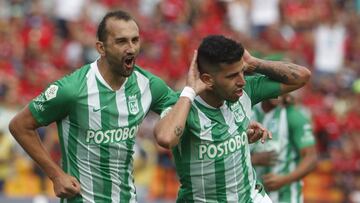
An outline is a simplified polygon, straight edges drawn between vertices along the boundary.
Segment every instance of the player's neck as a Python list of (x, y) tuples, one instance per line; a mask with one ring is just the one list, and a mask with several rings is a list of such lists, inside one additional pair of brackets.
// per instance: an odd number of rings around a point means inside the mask
[(225, 101), (218, 98), (218, 97), (211, 92), (209, 91), (205, 91), (199, 94), (199, 95), (206, 103), (212, 107), (217, 108), (218, 108), (222, 106), (224, 102)]
[(106, 82), (112, 89), (113, 90), (119, 90), (125, 81), (126, 79), (126, 77), (120, 76), (116, 74), (113, 73), (110, 68), (109, 65), (106, 61), (106, 60), (99, 59), (97, 62), (98, 68), (101, 75)]
[(261, 103), (262, 110), (266, 113), (270, 112), (270, 111), (276, 107), (277, 106), (275, 106), (270, 103), (266, 101), (265, 101)]

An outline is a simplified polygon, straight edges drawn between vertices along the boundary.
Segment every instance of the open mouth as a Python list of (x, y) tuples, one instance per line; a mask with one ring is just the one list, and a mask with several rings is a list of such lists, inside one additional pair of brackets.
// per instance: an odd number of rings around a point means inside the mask
[(238, 89), (240, 90), (236, 90), (235, 93), (236, 95), (240, 97), (240, 95), (241, 97), (243, 93), (243, 89)]
[(133, 68), (134, 64), (135, 58), (134, 56), (127, 56), (124, 61), (125, 67), (128, 69)]

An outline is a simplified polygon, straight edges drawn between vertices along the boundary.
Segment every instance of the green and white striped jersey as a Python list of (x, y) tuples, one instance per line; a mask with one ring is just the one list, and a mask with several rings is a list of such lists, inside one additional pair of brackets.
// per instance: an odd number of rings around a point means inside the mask
[(158, 113), (163, 111), (165, 103), (173, 92), (162, 80), (148, 72), (136, 66), (133, 73), (126, 80), (120, 89), (115, 91), (108, 85), (99, 72), (96, 62), (85, 66), (53, 83), (40, 95), (30, 103), (29, 108), (38, 123), (45, 125), (56, 121), (62, 150), (62, 166), (65, 172), (77, 178), (81, 185), (81, 194), (71, 199), (63, 199), (62, 202), (96, 202), (103, 203), (107, 202), (118, 203), (136, 202), (136, 194), (133, 179), (133, 158), (135, 138), (140, 124), (150, 109)]
[[(259, 177), (267, 173), (282, 174), (288, 174), (296, 168), (300, 160), (300, 153), (301, 149), (314, 145), (315, 143), (309, 116), (307, 114), (301, 107), (292, 105), (285, 108), (278, 105), (276, 108), (265, 114), (261, 107), (260, 103), (254, 107), (253, 111), (254, 115), (254, 119), (263, 124), (263, 126), (272, 132), (272, 140), (267, 140), (264, 144), (258, 143), (254, 143), (252, 146), (252, 152), (261, 152), (274, 150), (278, 155), (278, 162), (272, 167), (256, 166), (255, 169)], [(302, 188), (302, 181), (297, 181), (283, 187), (277, 191), (269, 193), (270, 198), (275, 202), (284, 203), (303, 203)]]
[(208, 203), (221, 202), (241, 203), (256, 202), (263, 199), (265, 193), (261, 193), (255, 188), (256, 182), (256, 177), (250, 159), (250, 153), (246, 130), (249, 124), (252, 106), (262, 100), (278, 96), (280, 92), (280, 87), (279, 83), (269, 80), (266, 76), (250, 76), (246, 78), (246, 85), (244, 89), (243, 94), (237, 102), (226, 102), (219, 108), (214, 108), (205, 103), (198, 95), (192, 104), (186, 123), (185, 129), (178, 145), (174, 147), (172, 151), (175, 161), (176, 169), (180, 179), (181, 185), (178, 195), (177, 202), (204, 202)]

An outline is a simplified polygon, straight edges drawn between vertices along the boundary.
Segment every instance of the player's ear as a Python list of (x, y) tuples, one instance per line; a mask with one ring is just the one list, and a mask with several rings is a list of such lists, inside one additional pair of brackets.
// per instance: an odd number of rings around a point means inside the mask
[(205, 83), (208, 88), (212, 89), (212, 88), (214, 84), (214, 80), (212, 76), (210, 74), (206, 73), (202, 73), (200, 76), (200, 79)]
[(103, 42), (99, 41), (97, 41), (96, 44), (96, 48), (98, 52), (101, 56), (105, 56), (105, 50)]

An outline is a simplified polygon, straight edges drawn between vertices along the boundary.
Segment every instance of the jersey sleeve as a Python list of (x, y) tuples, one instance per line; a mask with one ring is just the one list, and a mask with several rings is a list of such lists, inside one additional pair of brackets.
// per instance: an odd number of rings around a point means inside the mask
[(167, 106), (165, 105), (169, 105), (169, 100), (174, 97), (174, 92), (171, 88), (167, 86), (165, 82), (159, 78), (155, 76), (152, 76), (150, 81), (151, 91), (152, 97), (151, 110), (159, 114), (163, 111), (164, 111)]
[(62, 119), (67, 116), (72, 106), (72, 101), (74, 101), (74, 97), (77, 92), (67, 84), (60, 80), (53, 83), (47, 87), (45, 91), (44, 91), (29, 103), (29, 108), (32, 114), (37, 122), (42, 125), (47, 125), (51, 123)]
[[(196, 127), (192, 119), (193, 118), (196, 111), (195, 110), (193, 104), (190, 109), (186, 120), (183, 134), (180, 138), (179, 144), (180, 143), (181, 143), (183, 139), (185, 139), (190, 136), (191, 132), (193, 132)], [(160, 117), (161, 118), (165, 117), (170, 111), (174, 105), (175, 105), (178, 100), (180, 96), (181, 92), (175, 92), (170, 96), (168, 101), (166, 101), (164, 107), (166, 108), (161, 112)]]
[(279, 96), (281, 92), (280, 87), (280, 83), (272, 80), (270, 79), (266, 76), (257, 74), (257, 75), (252, 76), (248, 76), (244, 79), (246, 79), (246, 83), (245, 90), (246, 92), (249, 96), (251, 100), (252, 106), (253, 106), (261, 101), (269, 99), (278, 97)]
[[(165, 107), (163, 111), (161, 112), (160, 117), (162, 118), (171, 110), (172, 106), (174, 106), (177, 102), (179, 100), (181, 92), (175, 92), (168, 97), (168, 101), (166, 103), (165, 101), (164, 107)], [(195, 115), (196, 110), (195, 109), (193, 104), (190, 108), (185, 125), (187, 127), (185, 128), (193, 127), (192, 124), (194, 123), (192, 119)]]
[(172, 106), (174, 106), (178, 100), (180, 96), (180, 92), (176, 92), (172, 93), (169, 97), (168, 95), (168, 100), (164, 103), (163, 107), (164, 107), (160, 113), (160, 117), (163, 118), (172, 108)]
[(287, 108), (287, 114), (289, 126), (289, 131), (290, 139), (292, 140), (295, 145), (297, 149), (301, 150), (301, 149), (306, 147), (313, 146), (315, 143), (311, 122), (310, 120), (310, 116), (307, 116), (305, 112), (299, 107), (295, 106), (290, 106), (288, 107)]

